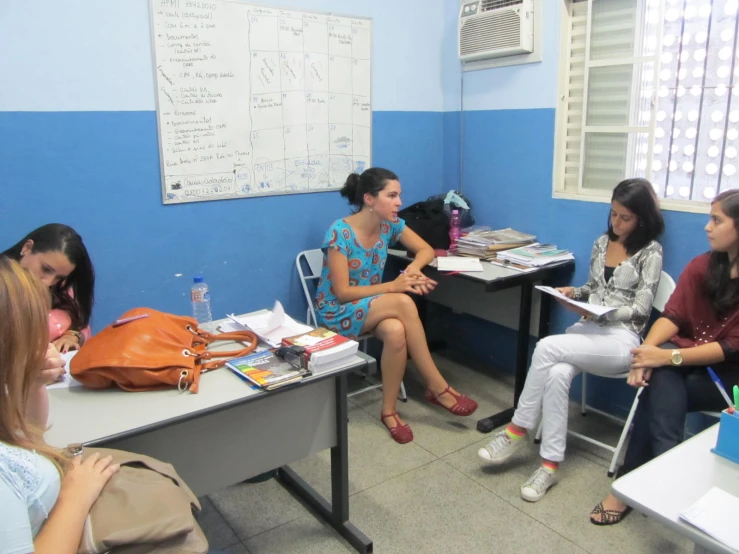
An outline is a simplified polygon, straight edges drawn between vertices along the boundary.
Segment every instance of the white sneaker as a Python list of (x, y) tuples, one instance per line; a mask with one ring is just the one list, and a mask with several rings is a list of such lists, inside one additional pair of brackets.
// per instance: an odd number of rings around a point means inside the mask
[(522, 499), (531, 502), (536, 502), (542, 499), (548, 490), (558, 482), (558, 472), (551, 472), (540, 466), (534, 473), (529, 480), (524, 483), (520, 491)]
[(505, 431), (501, 431), (495, 435), (492, 441), (484, 447), (478, 450), (478, 457), (484, 461), (490, 464), (498, 465), (503, 463), (507, 460), (526, 443), (524, 438), (514, 441), (509, 438)]

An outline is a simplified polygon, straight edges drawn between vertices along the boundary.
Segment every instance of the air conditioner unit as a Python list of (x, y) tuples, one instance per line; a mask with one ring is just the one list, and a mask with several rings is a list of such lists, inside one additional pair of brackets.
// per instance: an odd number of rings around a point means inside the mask
[(466, 62), (529, 53), (534, 51), (534, 15), (533, 0), (480, 0), (462, 4), (459, 17), (458, 54), (461, 61)]

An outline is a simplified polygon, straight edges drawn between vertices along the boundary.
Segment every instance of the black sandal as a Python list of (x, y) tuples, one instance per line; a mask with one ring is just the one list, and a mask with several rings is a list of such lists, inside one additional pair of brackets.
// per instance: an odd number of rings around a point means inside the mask
[[(590, 520), (592, 524), (602, 526), (619, 524), (631, 511), (632, 507), (627, 507), (624, 511), (612, 510), (605, 510), (602, 501), (593, 510), (590, 515)], [(600, 515), (601, 517), (600, 521), (595, 520), (591, 517), (595, 515)]]

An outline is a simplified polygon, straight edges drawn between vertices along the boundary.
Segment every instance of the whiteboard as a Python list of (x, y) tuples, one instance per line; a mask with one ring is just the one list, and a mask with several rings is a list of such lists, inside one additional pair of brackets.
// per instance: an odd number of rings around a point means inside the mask
[(165, 204), (335, 190), (342, 186), (350, 172), (360, 172), (371, 165), (371, 19), (273, 8), (231, 0), (151, 0), (151, 12), (163, 200)]

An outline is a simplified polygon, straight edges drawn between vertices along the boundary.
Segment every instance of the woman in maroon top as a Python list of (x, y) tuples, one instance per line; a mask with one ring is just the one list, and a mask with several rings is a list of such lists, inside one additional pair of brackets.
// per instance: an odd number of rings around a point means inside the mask
[[(712, 251), (695, 257), (686, 267), (661, 317), (654, 323), (642, 345), (634, 350), (628, 383), (635, 387), (644, 387), (634, 419), (634, 427), (623, 465), (617, 474), (621, 476), (662, 454), (682, 441), (686, 414), (695, 411), (718, 411), (726, 408), (726, 403), (707, 373), (706, 366), (712, 367), (728, 390), (739, 381), (739, 190), (729, 190), (718, 195), (712, 203), (709, 222), (705, 228)], [(610, 525), (620, 522), (630, 509), (612, 495), (608, 495), (591, 513), (591, 522), (598, 525)]]

